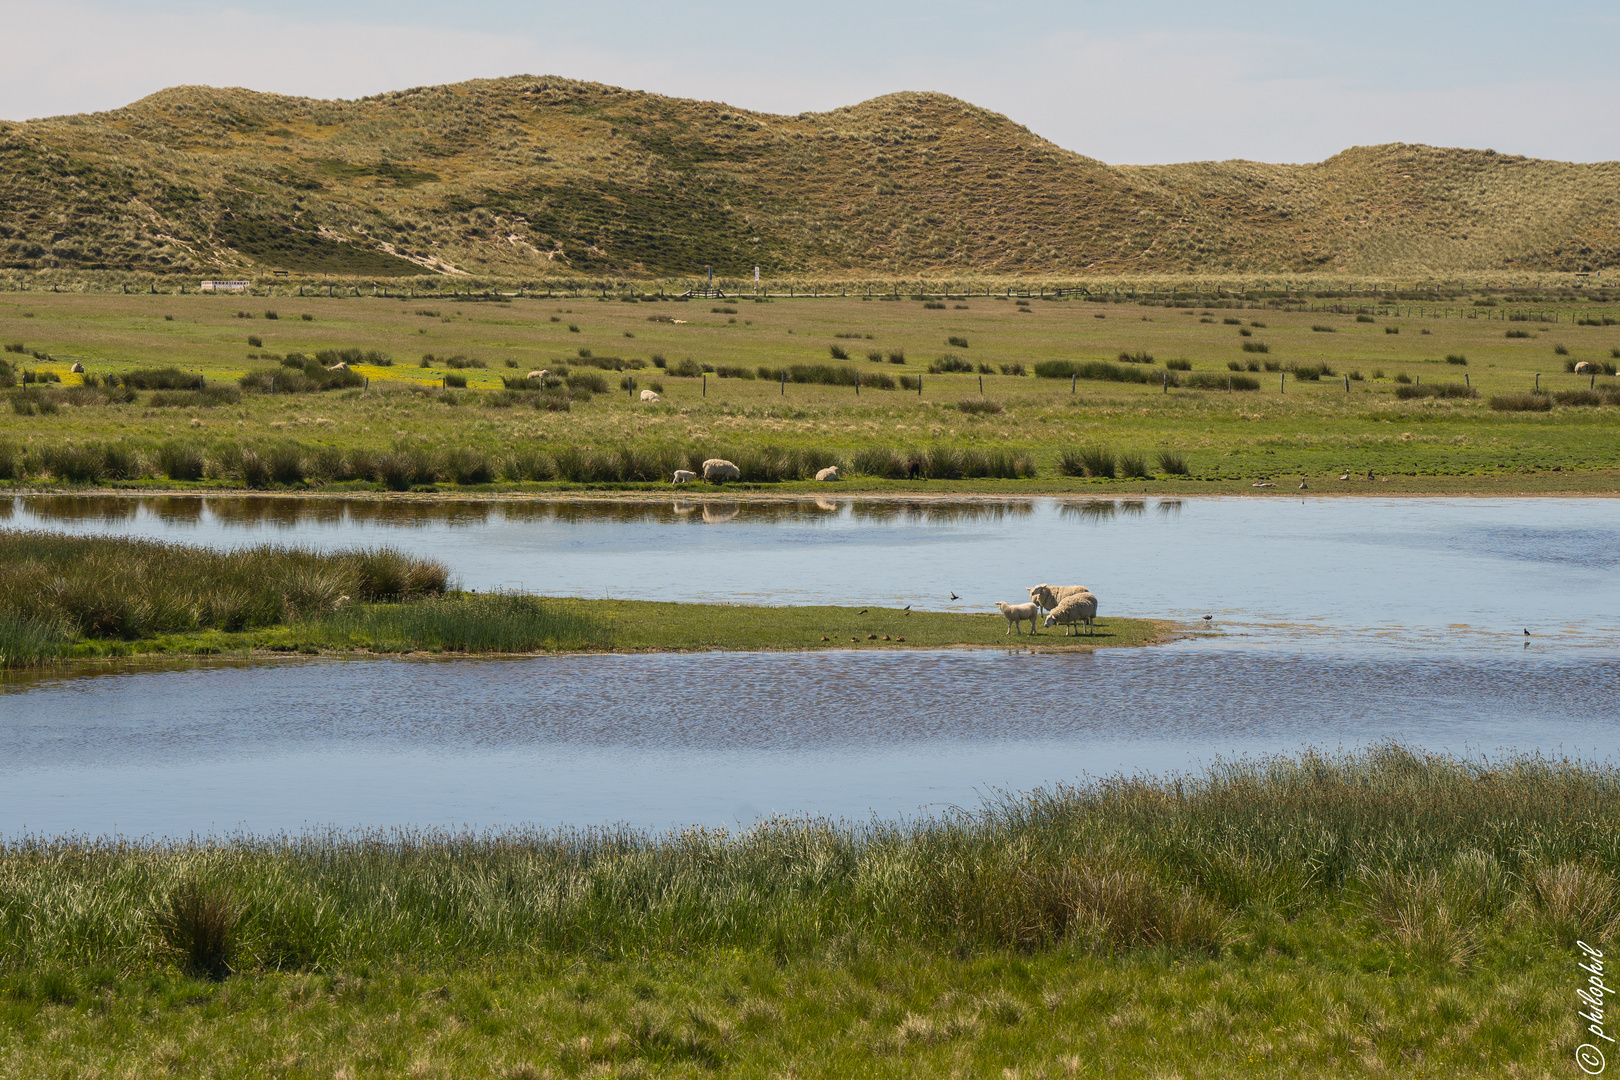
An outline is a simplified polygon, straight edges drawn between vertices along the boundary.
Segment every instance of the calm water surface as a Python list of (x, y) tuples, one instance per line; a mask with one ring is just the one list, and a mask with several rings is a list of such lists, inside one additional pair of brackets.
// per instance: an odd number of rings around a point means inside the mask
[(1038, 580), (1091, 584), (1110, 614), (1214, 616), (1219, 636), (1154, 649), (1043, 656), (1013, 649), (887, 654), (724, 654), (453, 661), (363, 660), (224, 665), (0, 682), (0, 835), (78, 831), (152, 835), (400, 824), (740, 824), (771, 813), (898, 816), (978, 803), (988, 793), (1116, 772), (1197, 767), (1219, 756), (1398, 741), (1487, 756), (1511, 750), (1620, 757), (1620, 592), (1610, 562), (1620, 540), (1620, 500), (1326, 500), (1036, 501), (981, 505), (897, 503), (436, 505), (236, 499), (93, 500), (29, 498), (0, 504), (12, 527), (155, 536), (223, 547), (269, 540), (323, 547), (386, 543), (443, 558), (470, 588), (516, 587), (560, 595), (890, 604), (978, 611)]
[(13, 527), (165, 538), (220, 547), (275, 541), (319, 548), (387, 544), (444, 560), (468, 589), (517, 588), (550, 595), (638, 597), (663, 600), (905, 605), (934, 610), (987, 611), (999, 600), (1025, 601), (1024, 588), (1039, 582), (1085, 584), (1099, 595), (1103, 614), (1182, 618), (1215, 615), (1222, 630), (1302, 647), (1318, 639), (1337, 650), (1360, 639), (1446, 649), (1493, 648), (1530, 630), (1574, 646), (1620, 645), (1620, 499), (1239, 498), (1114, 500), (894, 501), (444, 503), (232, 498), (89, 499), (71, 496), (22, 498), (0, 507)]

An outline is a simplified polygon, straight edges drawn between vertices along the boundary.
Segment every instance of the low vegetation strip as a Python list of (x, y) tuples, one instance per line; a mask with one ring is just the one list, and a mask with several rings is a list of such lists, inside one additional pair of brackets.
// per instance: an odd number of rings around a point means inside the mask
[(355, 1058), (384, 1063), (424, 1053), (421, 1030), (470, 1031), (434, 1042), (424, 1071), (473, 1076), (575, 1074), (596, 1066), (641, 1073), (850, 1075), (859, 1064), (931, 1069), (954, 1062), (1079, 1076), (1066, 1057), (1123, 1074), (1169, 1063), (1191, 1075), (1340, 1075), (1347, 1054), (1388, 1071), (1416, 1056), (1445, 1076), (1551, 1071), (1579, 1042), (1571, 1000), (1578, 940), (1606, 943), (1620, 925), (1620, 776), (1612, 766), (1526, 756), (1481, 763), (1388, 746), (1364, 752), (1233, 761), (1188, 777), (1114, 779), (998, 797), (986, 807), (898, 823), (773, 819), (742, 830), (395, 831), (156, 842), (20, 837), (0, 846), (0, 1012), (13, 1037), (0, 1042), (0, 1065), (21, 1076), (92, 1063), (210, 1055), (249, 1071), (286, 1060), (288, 1031), (298, 1031), (299, 1074), (330, 1075)]
[[(177, 655), (234, 652), (514, 653), (592, 651), (990, 646), (1007, 641), (1001, 616), (869, 608), (755, 606), (545, 598), (518, 593), (452, 592), (446, 566), (389, 549), (355, 549), (321, 553), (296, 548), (261, 546), (225, 551), (145, 540), (0, 530), (0, 668), (29, 668), (67, 659), (156, 654)], [(1150, 619), (1105, 619), (1083, 643), (1047, 633), (1039, 639), (1046, 648), (1082, 648), (1153, 644), (1174, 635), (1169, 624)]]
[(325, 553), (268, 545), (222, 552), (172, 543), (112, 537), (77, 537), (51, 533), (0, 529), (0, 667), (26, 667), (62, 657), (77, 639), (132, 641), (160, 634), (212, 630), (235, 632), (338, 611), (346, 605), (405, 600), (444, 593), (450, 579), (444, 565), (387, 549), (357, 549)]

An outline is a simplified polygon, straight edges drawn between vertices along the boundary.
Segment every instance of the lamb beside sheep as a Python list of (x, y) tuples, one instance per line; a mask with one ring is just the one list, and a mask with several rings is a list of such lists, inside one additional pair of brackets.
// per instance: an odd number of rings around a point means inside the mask
[(1094, 632), (1094, 621), (1097, 610), (1097, 598), (1089, 592), (1071, 594), (1060, 601), (1045, 619), (1044, 625), (1050, 627), (1057, 625), (1072, 627), (1079, 623), (1085, 623), (1089, 634)]
[(1028, 621), (1031, 626), (1031, 635), (1036, 634), (1036, 621), (1038, 617), (1038, 611), (1036, 603), (1029, 603), (1013, 605), (998, 601), (995, 605), (1007, 619), (1009, 628), (1008, 635), (1020, 631), (1020, 624), (1024, 621)]
[(672, 483), (678, 485), (692, 482), (698, 480), (698, 474), (692, 471), (683, 469), (679, 469), (674, 471)]
[(1027, 589), (1030, 598), (1044, 611), (1052, 611), (1069, 595), (1090, 594), (1090, 590), (1083, 586), (1051, 586), (1044, 583)]

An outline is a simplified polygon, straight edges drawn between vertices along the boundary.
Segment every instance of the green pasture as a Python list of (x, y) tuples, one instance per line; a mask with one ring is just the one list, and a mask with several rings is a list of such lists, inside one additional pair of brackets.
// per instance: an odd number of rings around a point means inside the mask
[[(940, 448), (1028, 455), (1035, 478), (947, 480), (961, 489), (1007, 491), (1146, 488), (1169, 491), (1249, 490), (1253, 483), (1368, 491), (1367, 473), (1399, 490), (1613, 490), (1620, 463), (1616, 405), (1561, 404), (1549, 395), (1546, 412), (1493, 411), (1490, 400), (1535, 391), (1615, 390), (1614, 376), (1567, 373), (1573, 362), (1613, 363), (1620, 337), (1608, 304), (1363, 304), (1335, 313), (1324, 303), (1174, 307), (1075, 300), (953, 299), (941, 310), (918, 301), (841, 298), (669, 302), (530, 298), (504, 300), (17, 293), (0, 295), (0, 341), (24, 349), (3, 355), (18, 370), (50, 371), (63, 381), (5, 390), (14, 407), (0, 410), (0, 456), (15, 460), (12, 483), (61, 485), (49, 451), (63, 443), (125, 446), (136, 462), (106, 482), (175, 486), (334, 486), (350, 473), (297, 469), (294, 482), (243, 478), (241, 450), (282, 448), (311, 464), (322, 451), (463, 450), (488, 464), (459, 485), (447, 469), (433, 476), (439, 487), (582, 486), (514, 466), (518, 456), (679, 448), (701, 454), (816, 450), (848, 463), (873, 446), (912, 456)], [(243, 393), (234, 404), (138, 392), (125, 404), (71, 392), (73, 361), (93, 377), (164, 366), (202, 374), (210, 387), (229, 389), (247, 372), (277, 370), (281, 356), (343, 349), (387, 355), (393, 365), (355, 364), (364, 388), (292, 394)], [(866, 379), (921, 377), (922, 391), (720, 377), (720, 368), (750, 373), (799, 364), (855, 368)], [(600, 376), (606, 392), (573, 391), (566, 412), (537, 408), (535, 395), (502, 391), (502, 378), (561, 368)], [(1052, 361), (1115, 361), (1121, 353), (1151, 356), (1146, 384), (1034, 378), (1034, 365)], [(1146, 478), (1061, 476), (1062, 452), (1092, 446), (1143, 460)], [(1167, 361), (1186, 361), (1169, 376), (1252, 377), (1259, 390), (1164, 388)], [(193, 447), (200, 463), (197, 481), (167, 478), (159, 461), (163, 446)], [(1479, 397), (1399, 399), (1396, 392), (1465, 382)], [(704, 377), (681, 377), (652, 366), (656, 358), (718, 369)], [(898, 482), (856, 475), (846, 486), (883, 490)], [(1166, 473), (1157, 455), (1180, 454), (1188, 474)], [(48, 412), (18, 401), (26, 394), (62, 400)], [(1330, 369), (1314, 380), (1266, 366)], [(973, 371), (929, 374), (947, 356)], [(638, 391), (656, 387), (662, 400), (643, 405)], [(612, 370), (615, 361), (642, 361), (640, 370)]]

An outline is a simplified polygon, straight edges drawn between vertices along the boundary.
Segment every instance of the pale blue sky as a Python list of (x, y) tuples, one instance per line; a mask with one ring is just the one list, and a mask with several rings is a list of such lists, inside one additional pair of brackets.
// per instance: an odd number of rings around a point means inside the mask
[(269, 4), (0, 0), (8, 63), (0, 74), (0, 117), (11, 119), (113, 108), (165, 86), (200, 82), (319, 97), (350, 97), (411, 86), (521, 73), (562, 75), (774, 112), (820, 111), (904, 88), (943, 91), (1006, 114), (1063, 147), (1119, 164), (1234, 158), (1313, 162), (1351, 145), (1396, 141), (1469, 146), (1577, 161), (1620, 159), (1620, 126), (1613, 118), (1620, 85), (1613, 61), (1620, 42), (1620, 6), (1577, 0), (1528, 5), (1500, 2), (1319, 5), (1280, 2), (998, 5), (964, 0), (906, 3), (826, 2), (706, 14), (703, 5), (672, 3), (559, 4), (489, 0), (457, 9), (421, 0), (284, 0)]

